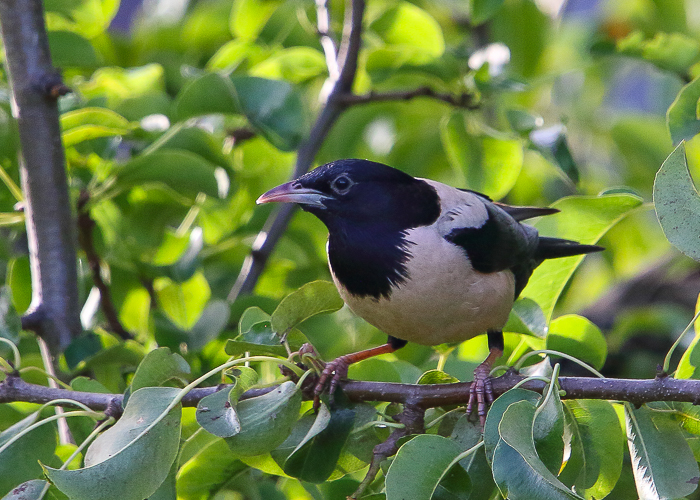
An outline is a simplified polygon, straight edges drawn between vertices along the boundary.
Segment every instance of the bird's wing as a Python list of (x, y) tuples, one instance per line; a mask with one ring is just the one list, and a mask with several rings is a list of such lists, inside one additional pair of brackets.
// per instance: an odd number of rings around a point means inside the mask
[(483, 273), (491, 273), (513, 268), (532, 259), (537, 245), (537, 231), (532, 227), (520, 224), (516, 219), (500, 207), (486, 200), (475, 199), (475, 203), (454, 207), (445, 211), (438, 222), (438, 230), (445, 239), (463, 248), (469, 258), (474, 269)]

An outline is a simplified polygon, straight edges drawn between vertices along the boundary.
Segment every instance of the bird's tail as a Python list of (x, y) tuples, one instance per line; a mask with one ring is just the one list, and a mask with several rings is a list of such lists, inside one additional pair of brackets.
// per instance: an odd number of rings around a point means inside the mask
[(597, 245), (588, 245), (569, 240), (549, 237), (539, 237), (536, 253), (536, 258), (541, 260), (556, 258), (566, 257), (602, 251), (605, 248)]

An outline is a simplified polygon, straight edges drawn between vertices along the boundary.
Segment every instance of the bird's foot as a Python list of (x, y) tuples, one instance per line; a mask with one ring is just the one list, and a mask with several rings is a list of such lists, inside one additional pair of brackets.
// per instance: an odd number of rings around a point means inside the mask
[(468, 415), (472, 413), (475, 405), (477, 410), (482, 429), (485, 424), (488, 405), (489, 407), (494, 399), (490, 375), (491, 363), (485, 362), (479, 365), (474, 371), (474, 379), (470, 387), (469, 394), (469, 398), (466, 411)]
[(326, 389), (331, 400), (340, 380), (347, 378), (349, 365), (353, 362), (350, 355), (341, 356), (330, 362), (325, 364), (325, 366), (319, 377), (314, 390), (314, 394), (313, 407), (315, 411), (320, 407), (320, 396)]

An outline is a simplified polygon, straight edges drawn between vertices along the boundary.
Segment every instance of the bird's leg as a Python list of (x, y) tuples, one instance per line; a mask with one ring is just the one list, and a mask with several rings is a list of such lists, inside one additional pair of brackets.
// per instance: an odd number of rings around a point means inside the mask
[(490, 372), (495, 361), (498, 358), (503, 354), (504, 346), (503, 334), (501, 330), (489, 330), (487, 334), (489, 349), (489, 354), (485, 360), (474, 370), (474, 379), (470, 387), (470, 393), (466, 413), (470, 414), (474, 407), (475, 401), (482, 429), (484, 427), (487, 413), (487, 408), (494, 400), (490, 376)]
[(328, 384), (328, 392), (331, 398), (339, 382), (339, 381), (347, 377), (349, 365), (381, 354), (391, 353), (406, 345), (406, 341), (389, 336), (388, 342), (380, 346), (341, 356), (326, 364), (324, 369), (321, 374), (314, 390), (314, 409), (320, 408), (320, 396)]

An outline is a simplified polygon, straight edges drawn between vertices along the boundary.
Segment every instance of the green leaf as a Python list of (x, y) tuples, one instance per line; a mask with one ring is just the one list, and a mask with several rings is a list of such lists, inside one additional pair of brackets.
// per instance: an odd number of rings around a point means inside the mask
[[(22, 482), (40, 477), (42, 472), (39, 461), (44, 462), (50, 461), (54, 455), (54, 450), (56, 446), (56, 434), (54, 428), (47, 424), (38, 427), (24, 435), (0, 453), (0, 494), (5, 494)], [(39, 420), (39, 412), (34, 412), (18, 422), (12, 425), (0, 433), (0, 447), (4, 446), (8, 441), (24, 431)]]
[(563, 406), (559, 394), (559, 388), (557, 384), (549, 393), (550, 385), (547, 385), (536, 409), (532, 430), (533, 438), (538, 456), (552, 474), (558, 474), (562, 464), (564, 453), (564, 444), (563, 440), (564, 428), (564, 417)]
[(423, 373), (417, 382), (420, 385), (441, 384), (456, 383), (460, 382), (458, 379), (448, 374), (441, 370), (433, 369), (435, 370), (429, 370)]
[[(287, 356), (287, 350), (281, 343), (281, 335), (272, 329), (271, 316), (255, 305), (245, 310), (239, 321), (239, 335), (234, 339), (228, 341), (225, 348), (227, 354), (234, 356), (248, 352), (252, 355), (262, 355)], [(303, 343), (307, 342), (306, 337), (294, 327), (287, 335), (287, 340), (292, 350), (297, 350)]]
[(700, 435), (700, 408), (692, 403), (664, 401), (649, 403), (648, 406), (653, 409), (658, 409), (664, 411), (673, 411), (675, 419), (680, 422), (680, 427), (691, 434)]
[(212, 300), (207, 305), (197, 321), (192, 327), (189, 333), (188, 348), (193, 351), (198, 351), (204, 348), (210, 341), (215, 340), (228, 324), (230, 313), (230, 306), (225, 300)]
[(0, 337), (10, 340), (15, 343), (19, 343), (19, 336), (21, 328), (21, 319), (16, 310), (12, 302), (11, 290), (10, 287), (4, 285), (0, 287)]
[[(485, 446), (470, 455), (459, 462), (473, 480), (471, 482), (471, 490), (469, 496), (469, 500), (487, 500), (491, 498), (493, 493), (496, 488), (489, 464), (486, 458)], [(477, 444), (481, 440), (483, 431), (478, 420), (470, 420), (469, 416), (465, 414), (460, 417), (455, 424), (449, 438), (459, 444), (464, 451), (468, 450)]]
[[(430, 500), (441, 481), (451, 472), (448, 468), (452, 462), (462, 451), (459, 445), (455, 442), (442, 436), (425, 434), (417, 436), (403, 445), (398, 451), (386, 474), (386, 500), (401, 500), (405, 499), (418, 500)], [(467, 476), (463, 469), (457, 465), (462, 475), (462, 480)]]
[(562, 482), (573, 487), (574, 491), (589, 500), (605, 498), (612, 490), (621, 475), (625, 437), (621, 428), (619, 419), (611, 403), (599, 400), (567, 400), (565, 404), (567, 429), (565, 436), (569, 435), (571, 454), (559, 477)]
[(216, 113), (233, 114), (241, 112), (236, 103), (235, 92), (232, 82), (227, 76), (217, 73), (208, 73), (194, 80), (183, 88), (183, 90), (179, 93), (175, 102), (176, 115), (180, 121), (190, 117)]
[(680, 73), (685, 73), (691, 65), (698, 61), (700, 57), (700, 45), (697, 40), (680, 33), (656, 33), (652, 40), (644, 40), (644, 34), (639, 31), (635, 31), (617, 42), (617, 49), (620, 53), (645, 59), (661, 68)]
[(129, 399), (123, 414), (116, 424), (98, 437), (90, 446), (85, 455), (85, 467), (77, 470), (62, 470), (44, 467), (47, 477), (64, 493), (73, 499), (110, 500), (142, 500), (155, 492), (166, 478), (177, 455), (180, 436), (180, 425), (181, 409), (179, 404), (166, 414), (163, 414), (179, 392), (179, 389), (160, 387), (147, 387), (134, 392)]
[[(593, 244), (614, 225), (633, 210), (642, 204), (642, 200), (638, 197), (626, 194), (595, 196), (575, 196), (563, 198), (554, 203), (552, 207), (560, 209), (561, 213), (541, 218), (533, 224), (542, 235), (574, 240), (584, 244)], [(546, 318), (550, 319), (556, 302), (569, 279), (582, 260), (583, 256), (547, 260), (536, 269), (521, 296), (532, 299), (540, 305)]]
[(522, 144), (520, 140), (497, 135), (493, 133), (468, 130), (467, 116), (460, 112), (455, 112), (449, 118), (441, 123), (441, 140), (451, 165), (460, 182), (470, 189), (485, 193), (495, 199), (500, 199), (508, 193), (515, 183), (521, 171), (524, 156)]
[(563, 125), (556, 125), (551, 127), (543, 128), (532, 131), (529, 135), (532, 147), (539, 152), (562, 171), (575, 185), (579, 180), (579, 172), (578, 167), (570, 151), (565, 133), (565, 129)]
[(597, 369), (602, 368), (607, 356), (607, 346), (606, 341), (600, 329), (588, 319), (578, 315), (572, 314), (562, 316), (553, 320), (550, 325), (546, 340), (546, 348), (566, 353), (591, 365)]
[(43, 497), (43, 492), (44, 488), (48, 483), (46, 480), (34, 479), (32, 480), (26, 481), (13, 489), (6, 495), (2, 497), (2, 500), (41, 500)]
[(172, 127), (148, 148), (143, 154), (151, 153), (158, 150), (171, 149), (189, 151), (198, 155), (213, 164), (222, 167), (226, 169), (230, 169), (230, 163), (222, 151), (223, 145), (212, 136), (212, 135), (201, 128), (183, 123)]
[(511, 310), (507, 323), (503, 329), (505, 332), (519, 333), (530, 335), (540, 338), (546, 338), (547, 324), (543, 311), (537, 303), (531, 299), (527, 298), (519, 298), (514, 304)]
[(233, 76), (231, 80), (235, 89), (235, 95), (238, 108), (246, 115), (252, 126), (256, 129), (271, 143), (280, 150), (291, 151), (295, 149), (306, 133), (307, 125), (304, 107), (299, 94), (288, 82), (252, 77)]
[(666, 117), (668, 128), (674, 145), (678, 144), (682, 141), (691, 139), (700, 132), (700, 122), (697, 111), (700, 98), (700, 76), (686, 85), (680, 90), (675, 99), (668, 109)]
[(294, 83), (301, 83), (318, 76), (326, 73), (327, 69), (325, 58), (321, 52), (310, 47), (292, 47), (274, 52), (272, 56), (251, 68), (249, 75), (254, 76), (278, 80), (285, 80)]
[(102, 137), (108, 137), (126, 135), (130, 133), (137, 125), (130, 122), (118, 113), (106, 108), (88, 107), (65, 113), (61, 115), (60, 120), (63, 142), (65, 147), (69, 147), (86, 140)]
[(185, 378), (190, 372), (190, 368), (188, 364), (182, 356), (176, 353), (172, 353), (166, 346), (152, 350), (146, 355), (139, 365), (133, 377), (131, 384), (131, 389), (132, 393), (144, 387), (150, 387), (159, 386), (172, 379), (186, 380)]
[(284, 472), (303, 481), (314, 483), (322, 483), (329, 478), (335, 469), (342, 450), (352, 429), (355, 418), (355, 413), (354, 409), (345, 405), (338, 404), (340, 398), (336, 394), (336, 403), (331, 411), (323, 403), (314, 423), (306, 435), (286, 460), (284, 466)]
[(279, 334), (283, 334), (295, 327), (307, 319), (318, 314), (338, 311), (344, 304), (334, 284), (327, 281), (314, 281), (303, 286), (283, 299), (272, 314), (271, 321), (272, 329)]
[(231, 11), (230, 24), (230, 28), (231, 32), (234, 37), (246, 40), (254, 40), (260, 33), (274, 12), (282, 3), (276, 0), (241, 0), (234, 3)]
[(236, 404), (241, 396), (249, 389), (258, 383), (259, 376), (255, 369), (244, 366), (238, 366), (228, 371), (227, 375), (234, 377), (234, 384), (229, 396), (229, 400), (232, 404)]
[(47, 33), (52, 61), (55, 66), (63, 68), (75, 67), (78, 68), (94, 68), (98, 66), (99, 62), (96, 52), (90, 41), (76, 33), (68, 31), (51, 31)]
[(241, 432), (225, 440), (233, 453), (242, 456), (260, 455), (274, 449), (285, 440), (290, 433), (298, 417), (301, 404), (301, 393), (293, 382), (287, 381), (267, 394), (239, 402), (236, 409), (241, 426)]
[(10, 287), (11, 291), (12, 304), (18, 313), (21, 314), (27, 310), (31, 302), (32, 295), (31, 274), (29, 259), (27, 256), (21, 256), (10, 260), (8, 264), (8, 272), (7, 283)]
[(630, 404), (625, 404), (625, 416), (628, 444), (637, 490), (640, 500), (678, 499), (690, 494), (696, 490), (700, 474), (700, 470), (691, 450), (686, 442), (680, 427), (671, 414), (655, 412), (644, 406), (633, 411)]
[(216, 436), (225, 438), (233, 436), (241, 431), (241, 425), (235, 410), (230, 400), (230, 394), (234, 388), (227, 390), (223, 389), (201, 399), (197, 406), (196, 413), (196, 419), (198, 424), (208, 432)]
[(505, 0), (469, 0), (471, 17), (470, 21), (472, 25), (477, 26), (487, 21), (500, 10)]
[[(487, 460), (492, 464), (494, 451), (500, 439), (499, 426), (505, 412), (510, 405), (522, 401), (526, 401), (534, 407), (540, 399), (540, 395), (532, 391), (517, 388), (509, 390), (500, 396), (494, 401), (489, 410), (484, 428), (484, 441)], [(530, 430), (533, 429), (530, 422)]]
[(417, 58), (411, 62), (415, 64), (424, 63), (431, 59), (439, 57), (444, 53), (445, 43), (441, 27), (433, 17), (425, 11), (410, 2), (402, 1), (387, 10), (370, 25), (370, 29), (379, 34), (386, 44), (397, 46), (409, 53), (414, 52)]
[(177, 497), (186, 500), (201, 500), (205, 498), (210, 498), (225, 485), (248, 467), (230, 452), (224, 439), (215, 439), (199, 449), (197, 453), (182, 465), (178, 473), (177, 482)]
[(119, 6), (119, 0), (74, 0), (70, 1), (60, 0), (45, 0), (44, 5), (46, 12), (46, 23), (49, 31), (60, 30), (73, 31), (91, 39), (98, 35), (108, 28), (111, 21), (116, 14)]
[(505, 412), (498, 428), (499, 439), (494, 451), (492, 462), (493, 475), (496, 483), (502, 495), (510, 500), (530, 500), (535, 498), (543, 500), (582, 499), (571, 491), (552, 474), (538, 456), (533, 439), (532, 426), (536, 409), (529, 401), (519, 401), (510, 405)]
[(700, 261), (700, 247), (697, 236), (700, 232), (700, 197), (694, 185), (693, 180), (688, 169), (685, 153), (685, 146), (682, 141), (664, 162), (656, 175), (653, 192), (653, 196), (657, 217), (664, 233), (669, 241), (682, 252), (696, 261)]
[(196, 273), (191, 279), (183, 283), (176, 283), (166, 278), (160, 278), (156, 280), (155, 287), (158, 299), (159, 305), (170, 320), (174, 322), (181, 329), (186, 330), (192, 327), (202, 313), (211, 294), (208, 282), (201, 273)]
[(122, 189), (151, 184), (157, 184), (166, 186), (180, 193), (195, 196), (201, 192), (213, 197), (223, 198), (228, 194), (229, 180), (224, 170), (215, 166), (200, 156), (189, 151), (168, 149), (136, 157), (129, 161), (116, 171), (116, 186)]

